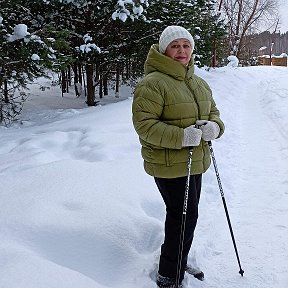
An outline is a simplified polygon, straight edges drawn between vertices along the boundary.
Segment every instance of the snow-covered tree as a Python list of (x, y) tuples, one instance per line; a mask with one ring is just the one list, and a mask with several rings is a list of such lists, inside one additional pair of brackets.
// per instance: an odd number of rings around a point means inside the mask
[(5, 18), (9, 15), (5, 15), (5, 9), (1, 10), (0, 23), (0, 104), (0, 122), (10, 121), (14, 119), (21, 109), (24, 98), (20, 101), (15, 92), (21, 88), (26, 88), (26, 84), (38, 77), (46, 75), (45, 70), (45, 66), (52, 62), (54, 58), (53, 50), (45, 43), (41, 39), (37, 34), (30, 33), (28, 27), (20, 22), (20, 24), (15, 25), (16, 21), (13, 18), (13, 14), (11, 18)]
[[(98, 85), (100, 98), (102, 95), (102, 88), (107, 87), (106, 83), (106, 79), (113, 76), (112, 71), (116, 71), (116, 91), (121, 68), (125, 67), (124, 63), (129, 51), (135, 46), (132, 40), (136, 38), (140, 35), (133, 33), (133, 25), (140, 20), (146, 18), (140, 16), (143, 10), (139, 7), (146, 7), (147, 1), (125, 1), (113, 1), (109, 0), (93, 1), (59, 1), (55, 0), (49, 2), (50, 7), (58, 7), (51, 15), (50, 21), (54, 22), (56, 27), (68, 30), (70, 35), (68, 40), (72, 55), (73, 61), (73, 69), (76, 76), (74, 79), (80, 82), (81, 69), (84, 69), (86, 77), (87, 97), (87, 105), (95, 105), (95, 99), (94, 90)], [(128, 17), (124, 20), (119, 14), (121, 9), (125, 9), (126, 13), (130, 13)], [(95, 49), (80, 49), (89, 47), (98, 47)], [(89, 35), (90, 38), (86, 44), (87, 38), (85, 35)], [(131, 12), (128, 11), (131, 7)]]
[(167, 25), (179, 25), (184, 27), (189, 30), (195, 39), (196, 48), (194, 52), (195, 54), (195, 61), (197, 65), (210, 65), (212, 56), (213, 39), (216, 37), (220, 40), (222, 39), (225, 31), (223, 24), (217, 11), (216, 5), (217, 1), (213, 0), (164, 0), (166, 1), (158, 0), (149, 0), (149, 7), (147, 10), (146, 17), (150, 24), (150, 26), (153, 25), (152, 33), (155, 41), (158, 41), (161, 32)]
[[(48, 47), (47, 58), (57, 58), (52, 61), (44, 61), (45, 53), (35, 52), (33, 58), (34, 67), (38, 68), (40, 73), (49, 64), (49, 68), (59, 71), (61, 76), (62, 93), (66, 92), (66, 85), (73, 77), (76, 89), (86, 91), (88, 105), (95, 105), (95, 87), (98, 86), (100, 98), (103, 90), (107, 90), (108, 80), (113, 79), (116, 83), (116, 94), (119, 88), (120, 77), (128, 79), (136, 78), (142, 73), (144, 62), (151, 44), (158, 41), (160, 34), (167, 25), (181, 25), (188, 29), (195, 38), (196, 46), (195, 52), (197, 65), (209, 65), (211, 60), (212, 42), (213, 37), (223, 37), (223, 28), (214, 8), (216, 0), (148, 0), (100, 0), (96, 1), (80, 0), (12, 0), (8, 1), (0, 0), (1, 8), (1, 15), (9, 25), (10, 30), (18, 24), (25, 23), (31, 36), (39, 36), (43, 42), (43, 49)], [(26, 36), (22, 39), (16, 39), (17, 43), (21, 41), (27, 45), (26, 41), (30, 36)], [(4, 35), (14, 32), (4, 31)], [(71, 77), (71, 67), (74, 71)]]

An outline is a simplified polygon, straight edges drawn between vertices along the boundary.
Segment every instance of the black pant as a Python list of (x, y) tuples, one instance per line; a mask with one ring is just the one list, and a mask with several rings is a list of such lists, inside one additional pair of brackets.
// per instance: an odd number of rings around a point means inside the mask
[[(180, 243), (181, 228), (186, 182), (188, 177), (171, 178), (173, 179), (159, 178), (155, 177), (155, 181), (166, 205), (165, 236), (164, 242), (161, 247), (161, 252), (159, 266), (159, 275), (171, 278), (176, 278), (177, 274), (177, 268)], [(198, 217), (198, 207), (201, 190), (202, 178), (202, 174), (197, 175), (191, 175), (190, 180), (185, 229), (180, 277), (180, 281), (183, 281), (189, 251), (191, 247), (194, 233)]]

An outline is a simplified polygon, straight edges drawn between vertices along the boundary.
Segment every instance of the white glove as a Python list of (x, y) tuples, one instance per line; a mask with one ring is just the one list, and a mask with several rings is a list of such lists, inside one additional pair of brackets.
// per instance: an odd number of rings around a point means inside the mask
[(199, 125), (202, 132), (202, 139), (205, 141), (209, 141), (213, 140), (217, 138), (220, 132), (220, 128), (218, 124), (216, 122), (204, 120), (197, 120), (195, 125)]
[(195, 125), (192, 125), (184, 129), (184, 135), (183, 139), (182, 144), (183, 147), (192, 146), (197, 146), (199, 145), (201, 141), (202, 131), (194, 126)]

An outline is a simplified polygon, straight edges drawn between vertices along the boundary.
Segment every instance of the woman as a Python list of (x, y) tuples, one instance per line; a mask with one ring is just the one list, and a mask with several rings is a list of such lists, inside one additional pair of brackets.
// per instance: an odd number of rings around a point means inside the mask
[[(166, 206), (165, 237), (161, 250), (157, 280), (158, 287), (175, 287), (183, 281), (188, 255), (191, 246), (198, 215), (198, 205), (201, 191), (202, 175), (208, 168), (210, 164), (210, 156), (207, 142), (220, 137), (224, 131), (224, 125), (219, 116), (220, 114), (212, 97), (211, 91), (207, 83), (202, 79), (194, 74), (194, 66), (192, 56), (194, 41), (192, 35), (184, 28), (180, 26), (168, 26), (162, 33), (159, 40), (159, 44), (152, 45), (149, 52), (144, 66), (145, 76), (143, 80), (138, 83), (135, 90), (132, 108), (134, 127), (139, 136), (142, 147), (142, 156), (144, 160), (144, 169), (149, 175), (153, 176)], [(182, 259), (179, 270), (178, 259), (185, 188), (187, 177), (187, 163), (189, 155), (189, 146), (194, 146), (189, 189), (189, 194), (183, 246)]]

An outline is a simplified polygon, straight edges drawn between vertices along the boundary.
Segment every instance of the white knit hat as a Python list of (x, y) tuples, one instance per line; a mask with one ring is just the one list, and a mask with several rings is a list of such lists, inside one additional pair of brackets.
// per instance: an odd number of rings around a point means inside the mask
[(180, 26), (169, 26), (165, 28), (162, 33), (159, 40), (159, 50), (161, 53), (165, 53), (167, 46), (173, 41), (177, 39), (183, 38), (188, 40), (191, 44), (192, 45), (192, 49), (194, 49), (194, 40), (192, 36), (189, 31), (188, 31), (184, 28)]

